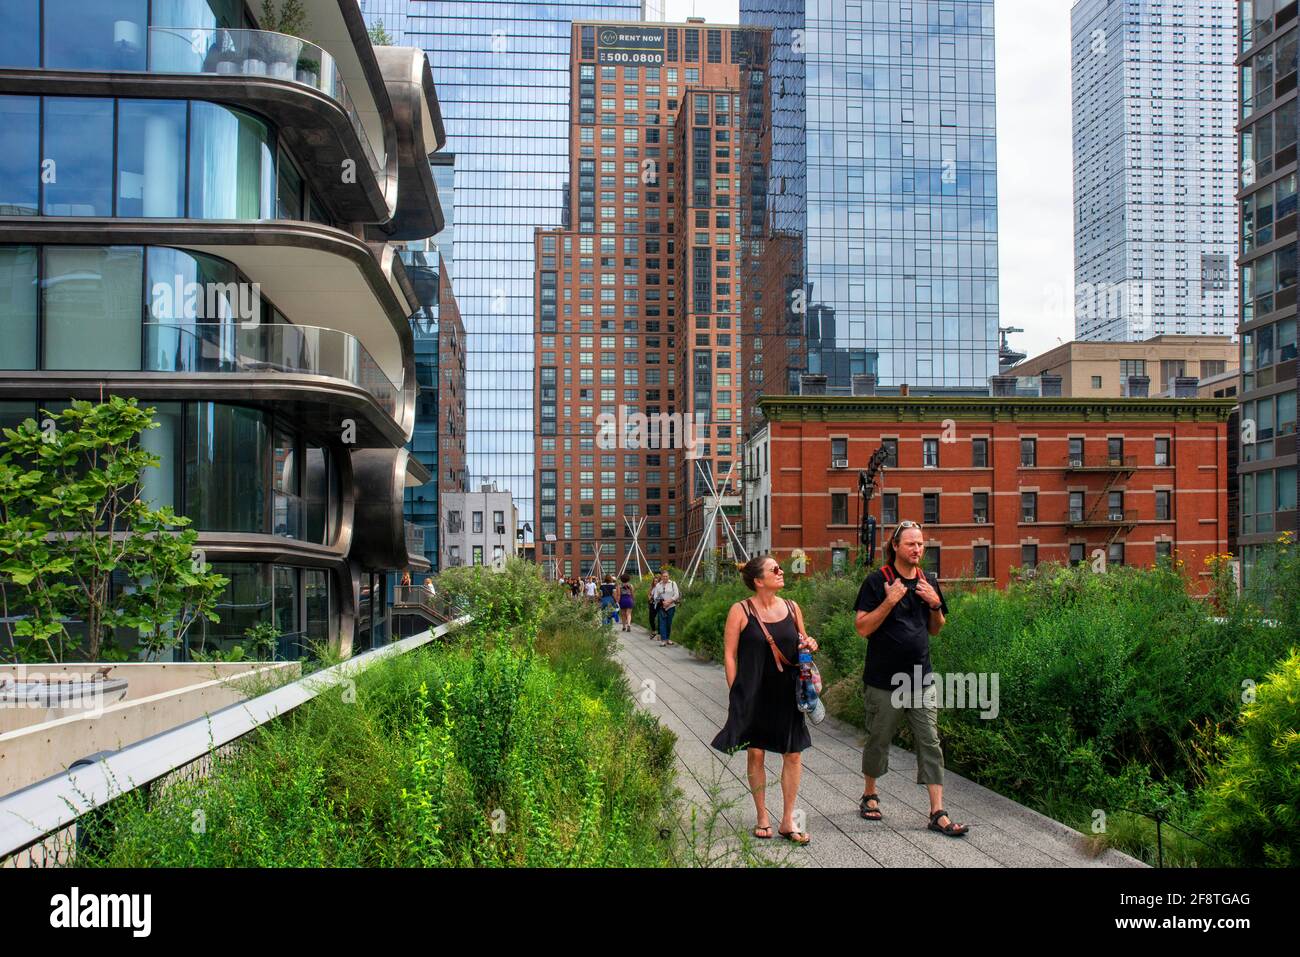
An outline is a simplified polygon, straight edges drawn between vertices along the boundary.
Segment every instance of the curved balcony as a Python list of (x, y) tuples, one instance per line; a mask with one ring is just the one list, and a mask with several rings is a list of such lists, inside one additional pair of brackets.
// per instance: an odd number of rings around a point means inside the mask
[(301, 374), (318, 375), (346, 381), (368, 392), (393, 419), (401, 421), (402, 391), (392, 382), (357, 338), (335, 329), (298, 325), (260, 324), (249, 327), (231, 323), (202, 323), (184, 324), (148, 322), (144, 324), (143, 371), (154, 372)]
[(385, 172), (333, 58), (326, 50), (308, 41), (288, 35), (263, 30), (189, 27), (149, 27), (148, 71), (156, 73), (201, 74), (224, 76), (263, 76), (296, 83), (325, 94), (339, 103), (352, 124), (371, 170), (379, 178)]

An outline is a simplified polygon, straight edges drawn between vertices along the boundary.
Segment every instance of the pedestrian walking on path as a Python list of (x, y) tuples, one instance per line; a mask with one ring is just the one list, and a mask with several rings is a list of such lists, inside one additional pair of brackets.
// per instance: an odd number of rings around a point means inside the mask
[[(727, 722), (711, 743), (714, 748), (728, 753), (747, 748), (747, 777), (758, 817), (753, 836), (763, 839), (773, 837), (765, 801), (765, 752), (773, 751), (783, 755), (781, 779), (784, 809), (778, 834), (796, 843), (807, 844), (811, 838), (796, 827), (793, 818), (802, 771), (802, 752), (812, 744), (803, 713), (798, 710), (795, 690), (800, 672), (796, 664), (805, 630), (800, 606), (777, 595), (785, 583), (781, 565), (769, 556), (754, 557), (742, 568), (742, 577), (755, 596), (731, 606), (724, 630), (724, 663), (729, 692)], [(808, 637), (806, 647), (815, 652), (818, 644)]]
[(618, 602), (619, 612), (623, 632), (631, 631), (632, 616), (634, 605), (634, 592), (630, 580), (630, 575), (625, 573), (621, 576), (620, 581)]
[(660, 572), (660, 578), (652, 593), (652, 600), (658, 600), (658, 628), (661, 646), (667, 647), (675, 644), (671, 640), (671, 627), (677, 606), (681, 599), (680, 589), (676, 582), (672, 580), (668, 572), (665, 570)]
[(615, 596), (616, 584), (614, 577), (608, 573), (600, 584), (600, 605), (602, 618), (605, 623), (612, 625), (618, 618), (619, 614), (617, 601)]
[(860, 589), (856, 604), (856, 631), (868, 640), (864, 678), (867, 738), (862, 757), (864, 793), (859, 806), (860, 815), (867, 820), (882, 820), (883, 813), (875, 782), (888, 771), (889, 745), (901, 720), (906, 717), (914, 740), (917, 765), (917, 783), (928, 787), (930, 805), (930, 829), (954, 837), (965, 835), (969, 827), (951, 822), (942, 803), (944, 763), (937, 730), (937, 695), (930, 663), (930, 637), (938, 634), (946, 621), (947, 606), (938, 584), (929, 581), (920, 566), (926, 542), (920, 525), (912, 521), (900, 522), (884, 549), (884, 566), (868, 574)]

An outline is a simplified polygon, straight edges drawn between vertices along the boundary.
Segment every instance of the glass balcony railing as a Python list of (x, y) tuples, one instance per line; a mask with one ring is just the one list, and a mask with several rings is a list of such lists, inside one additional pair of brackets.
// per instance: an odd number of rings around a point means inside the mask
[(322, 375), (352, 383), (367, 391), (394, 420), (400, 421), (402, 394), (356, 337), (334, 329), (286, 324), (261, 324), (246, 328), (234, 323), (144, 323), (144, 371), (159, 372), (301, 374)]
[(241, 29), (182, 27), (150, 27), (149, 32), (148, 68), (150, 72), (244, 76), (266, 76), (298, 83), (326, 94), (341, 105), (353, 126), (371, 169), (377, 176), (382, 174), (383, 168), (332, 56), (321, 47), (297, 37), (266, 31)]

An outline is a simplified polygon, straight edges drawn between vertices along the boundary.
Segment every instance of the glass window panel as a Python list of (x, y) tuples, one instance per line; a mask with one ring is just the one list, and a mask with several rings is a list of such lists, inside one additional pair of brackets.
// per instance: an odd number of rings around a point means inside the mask
[(4, 23), (4, 29), (0, 31), (0, 67), (38, 67), (40, 63), (40, 0), (0, 0), (0, 23)]
[(34, 215), (38, 212), (40, 168), (39, 98), (32, 96), (0, 96), (0, 215)]
[(47, 246), (44, 251), (44, 276), (41, 284), (44, 301), (44, 368), (57, 370), (139, 370), (141, 358), (143, 251), (140, 247), (75, 247)]
[(299, 627), (298, 588), (298, 569), (286, 566), (277, 565), (273, 567), (274, 589), (274, 621), (282, 636), (282, 641), (286, 638), (297, 639)]
[(1278, 511), (1294, 510), (1297, 506), (1297, 471), (1295, 467), (1288, 467), (1277, 470), (1277, 501), (1276, 506)]
[(304, 536), (307, 541), (329, 545), (332, 526), (330, 507), (330, 479), (332, 463), (328, 448), (308, 446), (306, 452), (304, 482)]
[(211, 103), (193, 102), (191, 114), (190, 145), (190, 218), (266, 220), (272, 218), (275, 205), (275, 165), (272, 138), (266, 124), (248, 114)]
[(129, 217), (135, 216), (173, 218), (184, 216), (184, 191), (187, 107), (184, 101), (159, 101), (122, 99), (119, 106), (118, 135), (118, 216)]
[(114, 100), (102, 98), (49, 97), (44, 100), (44, 154), (42, 163), (45, 182), (43, 212), (47, 215), (88, 217), (93, 216), (112, 217)]
[(32, 246), (0, 246), (0, 369), (32, 370), (36, 369), (38, 307), (37, 248)]
[(305, 602), (305, 620), (304, 637), (307, 642), (321, 644), (329, 641), (331, 616), (329, 583), (330, 576), (328, 571), (319, 569), (306, 569), (302, 571)]
[(189, 406), (185, 476), (187, 512), (198, 529), (209, 531), (265, 532), (266, 528), (266, 509), (270, 446), (270, 435), (264, 414), (256, 410), (215, 403), (195, 403)]
[(53, 69), (124, 71), (144, 71), (146, 66), (148, 1), (144, 0), (97, 0), (93, 4), (81, 0), (45, 0), (44, 67)]
[(241, 0), (153, 0), (151, 17), (153, 25), (160, 26), (200, 28), (209, 29), (214, 27), (237, 28), (244, 26)]
[(153, 404), (156, 409), (153, 419), (159, 428), (145, 430), (140, 437), (140, 447), (161, 459), (158, 467), (145, 469), (142, 476), (143, 497), (153, 509), (169, 506), (179, 513), (183, 511), (182, 499), (183, 451), (183, 415), (181, 402), (164, 402)]
[(187, 644), (207, 652), (218, 650), (228, 651), (238, 644), (247, 648), (248, 642), (244, 635), (245, 630), (260, 622), (272, 621), (272, 594), (268, 565), (236, 563), (213, 563), (213, 571), (227, 578), (229, 583), (215, 605), (220, 621), (199, 622), (187, 636)]
[(282, 153), (280, 157), (277, 200), (278, 204), (277, 215), (283, 219), (303, 220), (303, 178), (290, 160)]
[(7, 428), (16, 428), (29, 418), (36, 418), (36, 403), (29, 401), (0, 401), (0, 430)]

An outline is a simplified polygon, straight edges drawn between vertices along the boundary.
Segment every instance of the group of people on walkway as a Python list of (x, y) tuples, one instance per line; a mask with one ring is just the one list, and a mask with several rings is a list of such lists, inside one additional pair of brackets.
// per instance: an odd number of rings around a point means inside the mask
[(619, 623), (622, 631), (630, 631), (634, 604), (634, 592), (629, 575), (623, 573), (617, 581), (613, 575), (608, 574), (601, 579), (594, 575), (583, 578), (574, 575), (568, 579), (566, 584), (573, 598), (599, 604), (603, 621), (610, 624)]
[[(943, 628), (948, 610), (938, 583), (927, 579), (921, 565), (925, 544), (922, 528), (917, 522), (901, 521), (884, 547), (884, 565), (866, 575), (856, 599), (856, 631), (868, 642), (863, 680), (867, 738), (862, 755), (864, 790), (858, 807), (861, 818), (880, 822), (887, 812), (877, 791), (877, 781), (888, 771), (889, 746), (902, 719), (908, 722), (916, 749), (917, 783), (928, 787), (930, 807), (929, 828), (952, 838), (966, 834), (969, 826), (953, 822), (943, 807), (943, 756), (937, 732), (937, 696), (931, 669), (929, 640)], [(757, 815), (754, 837), (765, 840), (773, 836), (765, 799), (765, 755), (769, 750), (781, 754), (783, 810), (777, 834), (800, 845), (810, 843), (810, 836), (797, 828), (794, 817), (802, 770), (801, 753), (812, 745), (805, 717), (796, 704), (799, 650), (817, 651), (817, 642), (807, 634), (800, 606), (779, 596), (785, 573), (774, 557), (755, 556), (742, 568), (742, 577), (755, 596), (732, 605), (724, 629), (724, 664), (729, 693), (728, 717), (711, 746), (728, 754), (747, 750), (747, 776)], [(909, 688), (915, 674), (921, 674), (921, 689)]]
[[(621, 631), (630, 633), (635, 602), (635, 593), (630, 574), (623, 574), (617, 579), (610, 573), (602, 578), (592, 575), (584, 577), (572, 576), (564, 582), (575, 601), (587, 601), (600, 606), (602, 618), (607, 623), (619, 625)], [(681, 600), (680, 588), (666, 570), (661, 570), (655, 578), (648, 597), (651, 637), (664, 647), (675, 645), (671, 638), (672, 621)]]

